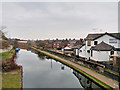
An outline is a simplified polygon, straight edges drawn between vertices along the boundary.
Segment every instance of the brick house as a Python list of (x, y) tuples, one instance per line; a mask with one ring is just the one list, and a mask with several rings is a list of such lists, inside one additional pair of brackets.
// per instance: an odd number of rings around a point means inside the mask
[(62, 49), (62, 40), (60, 40), (56, 39), (53, 43), (53, 48), (56, 49)]
[(53, 46), (54, 40), (44, 40), (45, 44), (45, 47), (49, 48), (53, 48)]
[(18, 43), (18, 45), (28, 45), (27, 40), (19, 40)]

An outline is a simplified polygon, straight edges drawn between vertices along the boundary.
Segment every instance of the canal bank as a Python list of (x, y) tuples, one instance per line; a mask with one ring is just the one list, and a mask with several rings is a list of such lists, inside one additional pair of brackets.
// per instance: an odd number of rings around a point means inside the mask
[(84, 75), (99, 85), (104, 88), (111, 89), (120, 87), (118, 86), (118, 82), (114, 80), (113, 80), (110, 78), (104, 76), (100, 74), (88, 69), (88, 68), (83, 67), (70, 61), (64, 59), (54, 55), (42, 50), (34, 48), (35, 47), (30, 47), (33, 49), (45, 54), (46, 55), (47, 55), (63, 63), (77, 71)]
[[(22, 65), (23, 69), (23, 88), (77, 88), (82, 89), (86, 88), (93, 89), (93, 90), (97, 88), (97, 89), (102, 90), (103, 90), (100, 86), (93, 82), (89, 79), (80, 73), (76, 75), (74, 74), (75, 70), (66, 65), (62, 63), (57, 60), (50, 57), (49, 56), (39, 52), (33, 49), (29, 49), (27, 50), (21, 49), (17, 55), (16, 62), (18, 65)], [(77, 78), (78, 77), (80, 78)]]
[(13, 49), (9, 50), (11, 51), (0, 53), (0, 55), (2, 58), (1, 62), (2, 60), (2, 67), (1, 65), (2, 69), (2, 86), (3, 90), (5, 88), (22, 88), (22, 66), (18, 66), (15, 62), (16, 55), (16, 51)]

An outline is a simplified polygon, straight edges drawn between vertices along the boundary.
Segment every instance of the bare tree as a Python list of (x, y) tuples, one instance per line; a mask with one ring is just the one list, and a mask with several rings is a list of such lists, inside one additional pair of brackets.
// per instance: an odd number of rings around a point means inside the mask
[(7, 37), (6, 37), (4, 32), (2, 30), (6, 28), (7, 27), (3, 26), (1, 27), (0, 28), (0, 48), (2, 48), (3, 49), (8, 47), (9, 45)]

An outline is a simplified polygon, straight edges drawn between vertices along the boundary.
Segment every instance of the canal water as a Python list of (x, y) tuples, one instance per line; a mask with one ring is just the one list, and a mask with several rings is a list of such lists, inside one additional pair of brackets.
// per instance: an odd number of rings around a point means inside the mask
[(65, 65), (49, 57), (37, 52), (33, 51), (29, 51), (21, 49), (17, 54), (16, 62), (18, 65), (22, 65), (23, 69), (23, 88), (89, 88), (101, 88), (95, 84), (85, 77), (81, 75), (81, 74), (77, 72)]

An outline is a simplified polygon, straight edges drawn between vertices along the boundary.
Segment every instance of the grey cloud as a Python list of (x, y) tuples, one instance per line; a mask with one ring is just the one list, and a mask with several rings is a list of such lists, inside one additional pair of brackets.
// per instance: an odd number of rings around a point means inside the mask
[(96, 28), (103, 29), (104, 33), (105, 31), (112, 32), (117, 31), (117, 18), (118, 20), (117, 13), (117, 3), (105, 2), (97, 3), (99, 2), (80, 2), (78, 3), (70, 2), (64, 3), (66, 2), (58, 3), (41, 3), (43, 2), (35, 3), (25, 2), (23, 3), (3, 3), (3, 24), (7, 26), (8, 27), (7, 29), (10, 35), (10, 36), (14, 37), (30, 39), (36, 39), (57, 38), (55, 37), (62, 38), (68, 38), (66, 37), (76, 38), (85, 37), (87, 33), (91, 32), (93, 28)]

